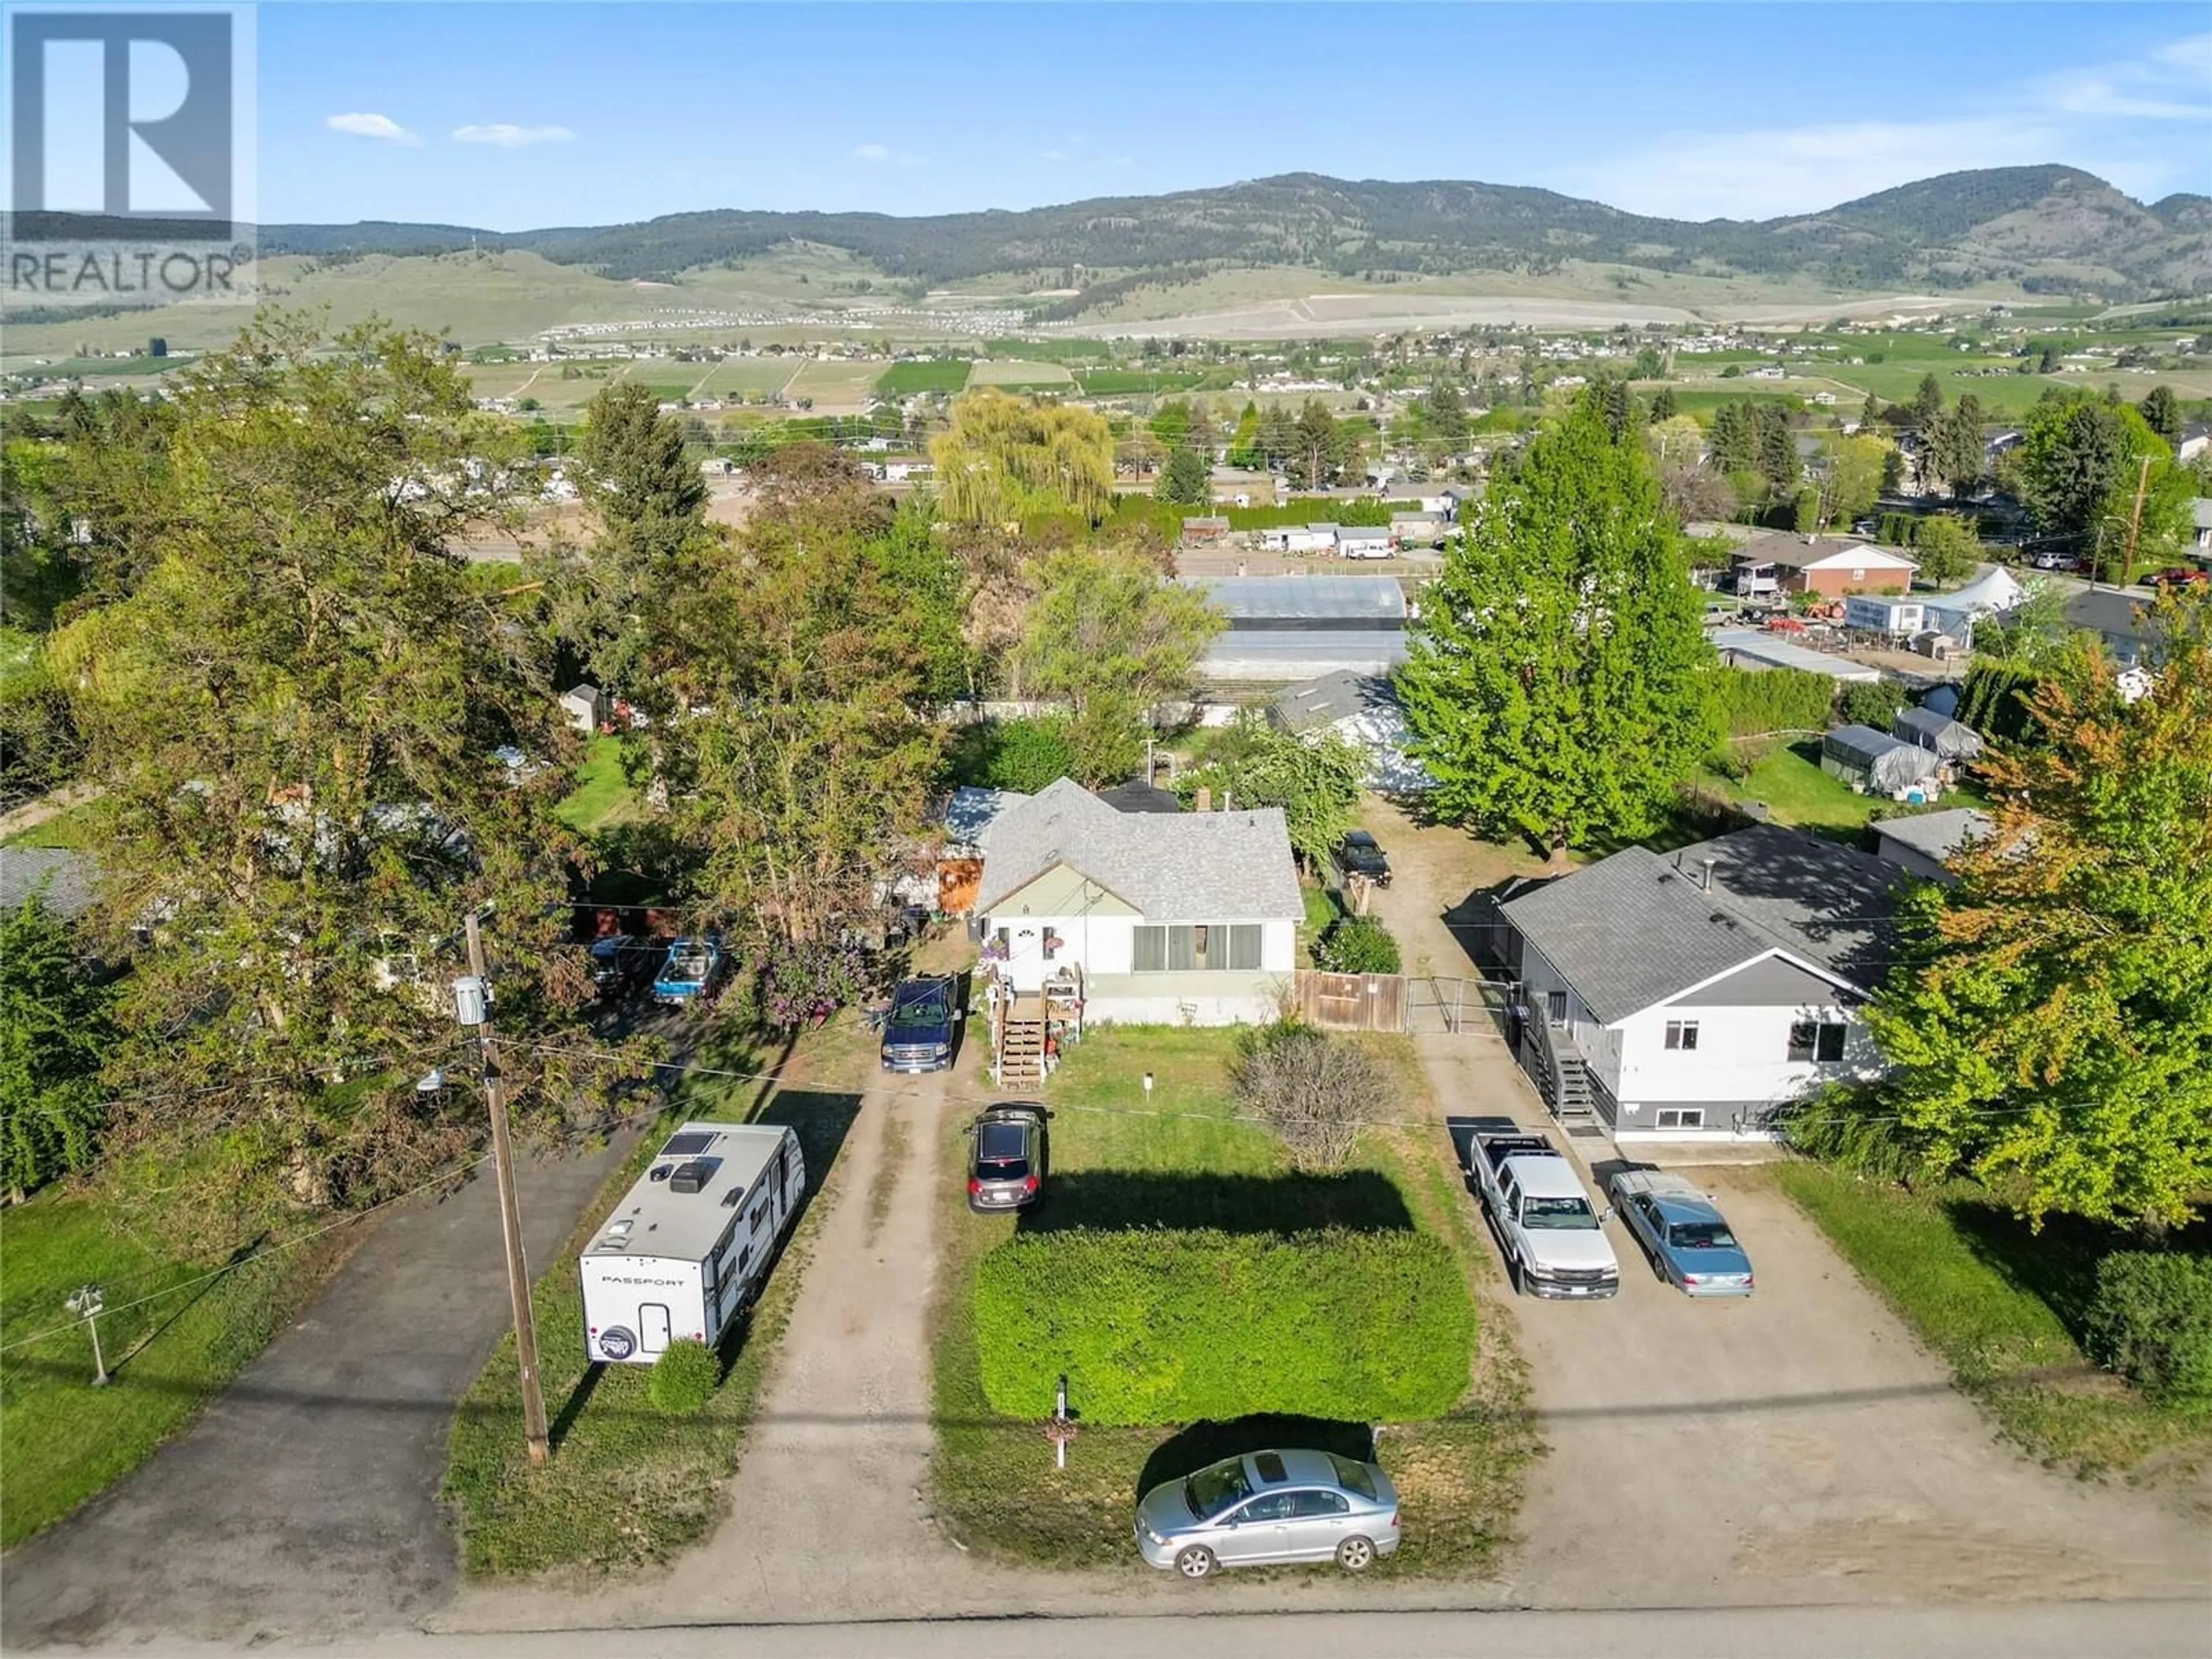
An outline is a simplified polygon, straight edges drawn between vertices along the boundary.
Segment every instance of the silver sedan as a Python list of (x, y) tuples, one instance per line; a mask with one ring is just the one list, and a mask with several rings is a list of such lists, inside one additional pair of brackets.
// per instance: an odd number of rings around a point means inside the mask
[(1394, 1553), (1401, 1540), (1397, 1493), (1386, 1474), (1376, 1465), (1314, 1450), (1269, 1450), (1228, 1459), (1145, 1493), (1139, 1504), (1133, 1534), (1146, 1562), (1196, 1581), (1223, 1567), (1332, 1560), (1350, 1571), (1363, 1571), (1379, 1556)]

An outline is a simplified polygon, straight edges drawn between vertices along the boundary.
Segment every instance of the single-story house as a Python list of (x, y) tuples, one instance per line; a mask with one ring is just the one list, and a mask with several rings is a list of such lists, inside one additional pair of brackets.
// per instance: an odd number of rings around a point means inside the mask
[(1899, 873), (1894, 866), (1801, 831), (1761, 823), (1665, 856), (1637, 846), (1505, 900), (1499, 912), (1518, 936), (1522, 973), (1521, 1057), (1555, 1111), (1587, 1094), (1592, 1112), (1618, 1141), (1771, 1139), (1777, 1109), (1836, 1079), (1878, 1076), (1884, 1065), (1863, 1024), (1863, 1006), (1887, 974)]
[(1823, 735), (1821, 769), (1860, 792), (1877, 793), (1900, 799), (1935, 799), (1941, 762), (1930, 750), (1863, 725), (1852, 724), (1831, 730)]
[(1332, 730), (1363, 752), (1367, 763), (1366, 784), (1382, 792), (1425, 791), (1434, 787), (1434, 779), (1405, 752), (1410, 734), (1389, 677), (1339, 671), (1288, 688), (1278, 695), (1271, 710), (1273, 720), (1285, 729), (1303, 737)]
[(1828, 674), (1842, 683), (1875, 683), (1881, 678), (1878, 668), (1798, 645), (1760, 629), (1723, 629), (1712, 634), (1712, 642), (1724, 663), (1750, 672), (1784, 668)]
[(1393, 532), (1389, 526), (1338, 526), (1334, 534), (1335, 551), (1339, 556), (1347, 558), (1388, 558), (1395, 550)]
[(1900, 709), (1893, 719), (1892, 735), (1931, 752), (1946, 763), (1976, 759), (1983, 748), (1981, 735), (1958, 720), (1921, 706)]
[(1950, 857), (1970, 840), (1978, 840), (1990, 834), (1993, 822), (1984, 813), (1971, 808), (1960, 808), (1875, 822), (1870, 826), (1875, 834), (1878, 857), (1931, 879), (1950, 879), (1946, 866)]
[(1401, 482), (1393, 483), (1383, 493), (1383, 499), (1395, 508), (1403, 511), (1416, 511), (1424, 515), (1449, 520), (1455, 505), (1455, 500), (1437, 486)]
[(1337, 526), (1332, 523), (1310, 523), (1301, 526), (1279, 526), (1262, 532), (1262, 544), (1268, 550), (1288, 555), (1334, 550)]
[(2177, 460), (2185, 465), (2212, 449), (2212, 426), (2203, 422), (2188, 422), (2184, 425), (2181, 434), (2175, 445)]
[[(1906, 592), (1910, 587), (1917, 564), (1899, 550), (1872, 545), (1850, 538), (1811, 537), (1776, 531), (1759, 532), (1745, 539), (1733, 553), (1741, 593), (1758, 592), (1759, 572), (1771, 567), (1774, 584), (1783, 592), (1815, 593), (1835, 598), (1851, 592)], [(1741, 584), (1747, 580), (1755, 585), (1748, 589)]]
[(609, 719), (608, 701), (601, 689), (588, 682), (583, 682), (560, 695), (558, 701), (569, 723), (587, 737), (595, 732)]
[(2191, 501), (2191, 550), (2199, 559), (2212, 557), (2212, 498), (2197, 497)]
[(2148, 602), (2125, 592), (2105, 589), (2090, 589), (2075, 593), (2064, 606), (2066, 623), (2078, 631), (2097, 634), (2109, 655), (2122, 666), (2154, 666), (2159, 656), (2156, 624), (2152, 621)]
[(1188, 542), (1202, 544), (1220, 541), (1230, 533), (1231, 523), (1227, 517), (1218, 515), (1186, 516), (1182, 522), (1182, 538)]
[(1304, 908), (1283, 812), (1277, 808), (1172, 814), (1123, 813), (1065, 778), (995, 816), (984, 834), (984, 871), (975, 910), (981, 919), (985, 966), (1017, 996), (1037, 995), (1049, 981), (1078, 987), (1082, 1021), (1219, 1024), (1271, 1020), (1295, 969), (1295, 933)]

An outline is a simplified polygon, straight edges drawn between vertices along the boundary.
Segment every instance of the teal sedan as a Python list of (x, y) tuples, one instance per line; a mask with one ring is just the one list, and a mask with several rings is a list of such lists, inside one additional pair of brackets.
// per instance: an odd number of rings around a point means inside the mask
[(1614, 1176), (1608, 1186), (1617, 1212), (1660, 1275), (1692, 1297), (1741, 1297), (1752, 1294), (1755, 1281), (1751, 1261), (1721, 1212), (1710, 1197), (1682, 1176), (1661, 1170), (1628, 1170)]

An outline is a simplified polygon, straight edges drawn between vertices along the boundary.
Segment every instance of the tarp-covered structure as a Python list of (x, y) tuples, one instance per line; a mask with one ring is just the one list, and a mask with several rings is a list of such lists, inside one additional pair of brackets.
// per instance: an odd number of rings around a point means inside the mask
[(2024, 586), (2010, 572), (2001, 566), (1994, 566), (1981, 577), (1953, 592), (1929, 596), (1924, 605), (1928, 626), (1964, 643), (1971, 641), (1975, 618), (1986, 615), (2002, 615), (2014, 609), (2026, 594)]
[(1826, 732), (1822, 744), (1822, 769), (1855, 787), (1894, 797), (1923, 785), (1931, 788), (1941, 763), (1933, 752), (1864, 725), (1849, 725)]
[(1902, 708), (1893, 720), (1892, 735), (1933, 753), (1942, 762), (1970, 761), (1978, 757), (1983, 746), (1979, 733), (1955, 719), (1925, 707)]

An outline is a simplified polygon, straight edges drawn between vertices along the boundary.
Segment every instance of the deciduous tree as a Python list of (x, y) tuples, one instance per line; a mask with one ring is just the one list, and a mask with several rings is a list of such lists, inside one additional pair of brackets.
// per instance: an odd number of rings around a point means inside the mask
[(1963, 580), (1975, 573), (1982, 556), (1981, 543), (1971, 520), (1954, 514), (1942, 514), (1918, 520), (1912, 550), (1919, 578), (1941, 587)]
[(1203, 786), (1216, 801), (1283, 809), (1293, 851), (1311, 871), (1323, 868), (1332, 850), (1353, 825), (1354, 811), (1366, 767), (1361, 750), (1332, 730), (1304, 736), (1286, 732), (1256, 710), (1247, 710), (1223, 733), (1207, 765), (1184, 773), (1177, 781), (1177, 791), (1188, 800)]
[(1566, 848), (1598, 836), (1644, 834), (1716, 735), (1697, 673), (1711, 656), (1675, 530), (1638, 441), (1613, 442), (1600, 410), (1585, 402), (1528, 446), (1515, 476), (1494, 483), (1425, 595), (1399, 682), (1416, 753), (1437, 779), (1436, 809), (1485, 835), (1522, 834), (1562, 862)]
[(948, 428), (930, 440), (940, 514), (957, 523), (1000, 526), (1040, 515), (1073, 511), (1096, 525), (1111, 509), (1114, 453), (1111, 434), (1103, 416), (1072, 404), (1039, 404), (988, 387), (965, 393), (951, 402)]
[(2030, 699), (2040, 743), (1996, 745), (1984, 766), (1993, 792), (1994, 830), (1951, 859), (1956, 884), (1919, 888), (1906, 902), (1904, 954), (1869, 1012), (1870, 1029), (1896, 1070), (1881, 1098), (1929, 1175), (1967, 1170), (2031, 1219), (2055, 1212), (2157, 1225), (2182, 1223), (2212, 1182), (2212, 665), (2203, 600), (2166, 599), (2158, 608), (2165, 652), (2152, 692), (2130, 702), (2101, 653), (2045, 683)]

